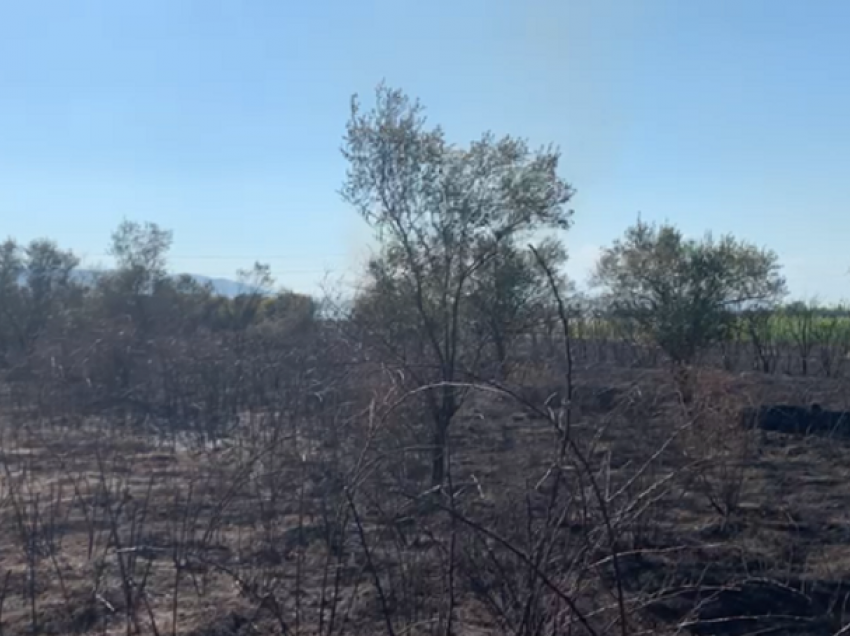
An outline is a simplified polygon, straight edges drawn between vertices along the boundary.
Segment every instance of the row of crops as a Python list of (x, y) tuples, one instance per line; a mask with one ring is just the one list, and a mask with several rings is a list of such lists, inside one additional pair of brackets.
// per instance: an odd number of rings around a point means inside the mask
[[(725, 332), (725, 336), (702, 353), (699, 362), (733, 371), (755, 371), (795, 375), (850, 376), (850, 307), (823, 307), (809, 304), (795, 303), (774, 309), (742, 312), (734, 316)], [(665, 363), (665, 356), (635, 324), (613, 318), (598, 311), (574, 311), (571, 320), (571, 332), (573, 340), (573, 352), (579, 362), (592, 363), (610, 363), (634, 366), (653, 366)], [(558, 329), (550, 327), (547, 335), (550, 340), (558, 337)]]

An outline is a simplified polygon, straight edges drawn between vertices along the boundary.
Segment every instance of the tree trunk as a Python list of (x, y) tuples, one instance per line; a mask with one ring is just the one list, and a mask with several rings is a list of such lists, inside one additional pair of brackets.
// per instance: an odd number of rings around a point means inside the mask
[(540, 359), (540, 351), (539, 336), (536, 326), (531, 332), (531, 358), (534, 362), (538, 362)]
[(507, 344), (505, 338), (499, 334), (494, 334), (493, 342), (498, 366), (498, 378), (501, 380), (505, 380), (508, 376), (508, 361)]
[(442, 486), (446, 478), (448, 435), (448, 430), (453, 417), (457, 409), (456, 387), (444, 385), (441, 390), (441, 396), (439, 408), (434, 421), (435, 426), (434, 430), (432, 456), (432, 486)]
[(673, 371), (674, 379), (681, 396), (682, 400), (685, 405), (689, 405), (693, 402), (694, 392), (693, 379), (689, 365), (681, 361), (675, 361)]
[(445, 456), (448, 427), (448, 422), (438, 421), (435, 424), (432, 453), (432, 486), (436, 487), (440, 486), (444, 483), (446, 475), (446, 465)]

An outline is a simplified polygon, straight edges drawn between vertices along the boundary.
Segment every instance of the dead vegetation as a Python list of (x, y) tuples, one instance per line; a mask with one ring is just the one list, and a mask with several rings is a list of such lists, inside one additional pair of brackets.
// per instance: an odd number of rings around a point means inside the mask
[[(665, 371), (577, 366), (570, 387), (551, 363), (521, 365), (502, 383), (473, 382), (449, 437), (446, 486), (434, 489), (430, 480), (430, 447), (422, 444), (421, 392), (407, 392), (398, 378), (365, 360), (350, 374), (332, 363), (336, 345), (297, 355), (291, 348), (277, 368), (272, 350), (240, 341), (240, 351), (257, 351), (234, 368), (230, 352), (174, 351), (158, 363), (182, 369), (159, 376), (180, 383), (95, 409), (62, 381), (30, 381), (23, 401), (4, 400), (0, 490), (0, 625), (2, 633), (81, 634), (641, 634), (838, 634), (850, 620), (845, 614), (850, 540), (848, 472), (844, 442), (740, 427), (738, 413), (748, 405), (779, 401), (844, 409), (842, 385), (704, 371), (694, 375), (694, 398), (686, 404)], [(217, 393), (190, 393), (215, 377)], [(187, 370), (203, 367), (194, 385)], [(195, 410), (175, 408), (181, 397)]]

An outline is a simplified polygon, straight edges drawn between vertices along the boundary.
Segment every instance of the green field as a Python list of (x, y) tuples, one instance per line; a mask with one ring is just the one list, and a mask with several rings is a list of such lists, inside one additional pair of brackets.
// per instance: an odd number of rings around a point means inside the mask
[[(742, 316), (734, 321), (728, 337), (731, 341), (751, 342), (755, 334), (766, 344), (794, 346), (806, 342), (816, 345), (837, 346), (850, 345), (850, 311), (839, 309), (808, 313), (799, 313), (785, 308), (781, 308), (755, 319), (750, 317)], [(644, 339), (636, 328), (630, 329), (624, 324), (614, 319), (599, 317), (588, 317), (579, 315), (573, 319), (573, 336), (582, 339), (618, 340), (627, 337), (632, 338), (639, 342)]]

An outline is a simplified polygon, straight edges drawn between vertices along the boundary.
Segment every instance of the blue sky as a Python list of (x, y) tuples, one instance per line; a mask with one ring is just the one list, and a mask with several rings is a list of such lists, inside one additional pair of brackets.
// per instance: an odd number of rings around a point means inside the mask
[(257, 259), (271, 263), (282, 285), (313, 292), (326, 273), (352, 278), (370, 234), (336, 195), (346, 169), (339, 150), (352, 92), (368, 97), (381, 79), (420, 98), (453, 140), (465, 143), (487, 130), (527, 137), (533, 144), (556, 143), (563, 152), (562, 174), (577, 188), (575, 226), (567, 237), (573, 275), (584, 278), (599, 248), (613, 240), (640, 212), (645, 219), (674, 222), (690, 234), (730, 232), (778, 251), (795, 297), (850, 298), (850, 213), (850, 3), (844, 1), (726, 0), (436, 0), (431, 2), (322, 0), (316, 2), (180, 0), (30, 0), (0, 3), (0, 233), (26, 240), (47, 235), (84, 256), (89, 264), (105, 263), (109, 234), (122, 218), (153, 220), (174, 231), (173, 269), (226, 277)]

